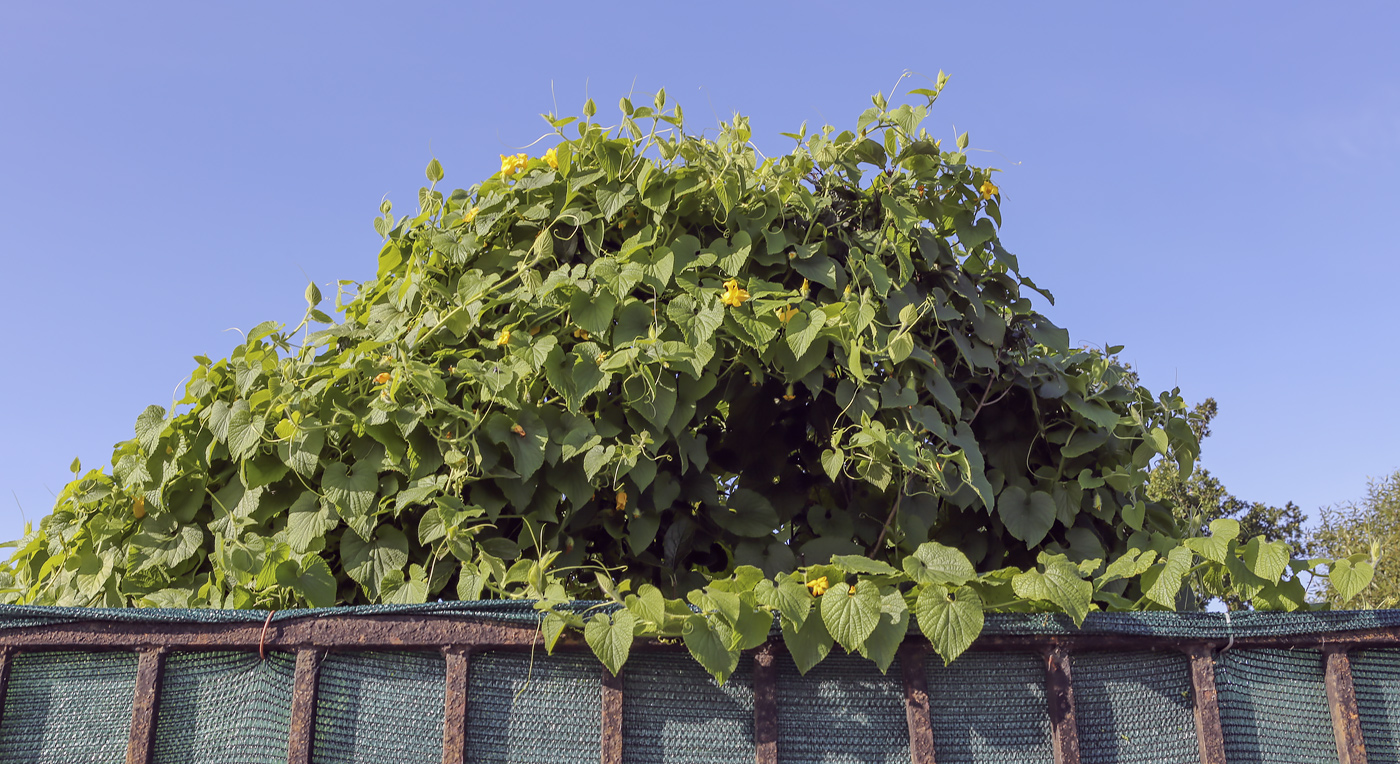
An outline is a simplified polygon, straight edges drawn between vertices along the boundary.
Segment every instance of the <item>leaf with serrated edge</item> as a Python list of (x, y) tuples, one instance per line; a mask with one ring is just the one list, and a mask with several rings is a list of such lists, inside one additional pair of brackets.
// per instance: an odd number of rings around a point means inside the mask
[(1185, 575), (1189, 572), (1193, 556), (1193, 551), (1189, 547), (1180, 546), (1172, 549), (1169, 553), (1161, 571), (1156, 580), (1145, 594), (1147, 598), (1165, 607), (1175, 609), (1175, 601)]
[(719, 634), (720, 625), (712, 622), (700, 615), (694, 614), (687, 619), (682, 630), (683, 640), (692, 656), (722, 685), (738, 666), (739, 651), (727, 648), (728, 634)]
[(629, 610), (623, 609), (613, 613), (611, 619), (607, 614), (597, 613), (585, 624), (584, 639), (594, 653), (613, 675), (617, 676), (628, 658), (633, 641), (636, 618)]
[(805, 674), (813, 667), (819, 663), (829, 654), (834, 642), (821, 617), (810, 617), (800, 626), (784, 618), (782, 622), (783, 642), (801, 674)]
[(881, 610), (877, 627), (865, 641), (860, 649), (861, 654), (875, 663), (883, 674), (887, 672), (908, 632), (909, 610), (902, 594), (895, 587), (887, 587), (881, 595)]
[(981, 633), (984, 623), (983, 603), (974, 590), (969, 587), (959, 587), (950, 592), (944, 585), (931, 585), (921, 590), (916, 601), (915, 611), (920, 629), (942, 659), (946, 666), (964, 652)]
[(905, 558), (903, 562), (904, 571), (916, 582), (921, 584), (942, 583), (961, 585), (976, 577), (976, 570), (966, 556), (960, 550), (934, 542), (926, 542), (918, 547), (914, 554)]
[(1031, 570), (1012, 576), (1012, 590), (1018, 597), (1046, 602), (1054, 605), (1067, 614), (1078, 624), (1083, 622), (1091, 603), (1093, 588), (1091, 583), (1080, 578), (1078, 567), (1062, 559), (1046, 566), (1046, 571)]
[(878, 625), (880, 609), (880, 596), (874, 584), (862, 579), (853, 586), (838, 584), (827, 590), (820, 599), (820, 615), (833, 638), (849, 652), (856, 652)]
[(785, 578), (779, 582), (767, 581), (759, 581), (753, 589), (757, 602), (762, 605), (776, 609), (782, 616), (800, 627), (805, 621), (811, 610), (813, 598), (807, 587), (796, 581)]

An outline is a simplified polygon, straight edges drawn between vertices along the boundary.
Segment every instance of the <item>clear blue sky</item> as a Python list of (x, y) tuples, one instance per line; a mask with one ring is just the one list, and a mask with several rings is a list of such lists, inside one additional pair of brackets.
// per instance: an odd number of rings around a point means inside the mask
[(1120, 344), (1152, 388), (1180, 386), (1189, 400), (1217, 397), (1221, 412), (1203, 462), (1242, 498), (1315, 508), (1362, 495), (1366, 479), (1400, 468), (1396, 284), (1400, 279), (1400, 58), (1394, 51), (1400, 11), (1385, 3), (941, 3), (405, 3), (0, 3), (0, 245), (5, 287), (0, 306), (0, 538), (21, 533), (20, 505), (31, 521), (48, 512), (75, 455), (87, 466), (102, 465), (148, 403), (167, 405), (198, 354), (225, 356), (244, 330), (266, 319), (297, 321), (307, 274), (320, 283), (371, 277), (379, 240), (370, 225), (381, 197), (411, 209), (428, 158), (440, 157), (450, 186), (466, 186), (498, 169), (498, 156), (538, 138), (544, 110), (576, 113), (588, 91), (609, 114), (620, 95), (665, 87), (697, 128), (738, 111), (751, 116), (756, 144), (771, 153), (791, 145), (776, 134), (806, 122), (846, 125), (905, 69), (953, 78), (929, 125), (946, 137), (967, 129), (985, 164), (1003, 168), (1003, 241), (1033, 278), (1058, 296), (1051, 314), (1079, 343)]

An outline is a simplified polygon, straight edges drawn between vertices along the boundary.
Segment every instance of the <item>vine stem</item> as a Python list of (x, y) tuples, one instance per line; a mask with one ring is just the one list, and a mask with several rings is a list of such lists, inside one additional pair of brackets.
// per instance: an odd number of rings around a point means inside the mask
[(988, 401), (992, 388), (992, 381), (989, 381), (981, 400), (977, 407), (967, 421), (969, 425), (977, 416), (984, 407), (998, 402), (1007, 395), (1014, 387), (1009, 387), (996, 398), (990, 401)]
[(877, 551), (881, 549), (890, 527), (896, 516), (900, 506), (903, 496), (907, 490), (908, 480), (908, 476), (901, 484), (896, 500), (890, 512), (887, 516), (883, 524), (879, 535), (875, 543), (869, 551), (867, 556), (873, 557)]

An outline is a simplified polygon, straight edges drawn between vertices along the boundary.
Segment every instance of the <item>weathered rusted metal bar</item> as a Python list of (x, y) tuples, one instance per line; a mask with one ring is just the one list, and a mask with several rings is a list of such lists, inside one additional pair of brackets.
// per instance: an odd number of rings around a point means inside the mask
[(298, 650), (293, 684), (288, 755), (288, 764), (311, 764), (314, 739), (316, 697), (321, 656), (319, 651), (314, 649)]
[(621, 675), (613, 675), (605, 666), (602, 670), (601, 692), (600, 757), (602, 764), (622, 764), (623, 758), (623, 679)]
[(10, 647), (0, 647), (0, 725), (3, 725), (3, 713), (12, 663), (13, 651)]
[(132, 710), (132, 718), (126, 756), (126, 764), (149, 764), (152, 760), (161, 680), (164, 665), (165, 649), (159, 647), (143, 650), (140, 654), (138, 664)]
[(470, 653), (463, 649), (452, 648), (444, 651), (446, 661), (445, 712), (444, 717), (443, 764), (467, 764), (466, 751)]
[(1349, 658), (1344, 645), (1327, 645), (1323, 650), (1325, 658), (1325, 686), (1332, 719), (1339, 764), (1366, 764), (1367, 760)]
[(906, 715), (909, 736), (911, 764), (935, 764), (936, 759), (929, 707), (929, 702), (925, 669), (925, 649), (918, 644), (910, 643), (901, 646), (899, 657), (902, 673)]
[(1196, 645), (1185, 651), (1190, 661), (1194, 716), (1201, 764), (1226, 764), (1215, 676), (1215, 661), (1213, 652), (1209, 646)]
[[(95, 621), (0, 629), (0, 647), (26, 651), (49, 650), (132, 650), (156, 646), (193, 650), (258, 650), (260, 643), (267, 650), (294, 651), (304, 649), (375, 650), (439, 650), (447, 646), (480, 649), (525, 649), (542, 646), (542, 637), (534, 624), (502, 623), (476, 617), (416, 614), (392, 615), (314, 616), (270, 622), (264, 637), (263, 623), (113, 622)], [(1225, 640), (1119, 634), (1007, 635), (983, 634), (971, 645), (972, 650), (1036, 650), (1058, 645), (1073, 651), (1096, 650), (1186, 650), (1198, 646), (1223, 647)], [(1400, 645), (1400, 627), (1313, 634), (1237, 636), (1233, 644), (1238, 648), (1287, 647), (1317, 648), (1332, 645), (1363, 647)], [(565, 635), (556, 646), (561, 649), (586, 649), (586, 643), (575, 635)], [(642, 640), (633, 649), (673, 649)], [(911, 636), (911, 641), (926, 645), (924, 639)]]
[(1064, 647), (1056, 645), (1045, 650), (1046, 666), (1046, 690), (1052, 733), (1053, 750), (1055, 764), (1079, 764), (1080, 758), (1072, 681), (1070, 652)]
[(754, 711), (755, 715), (755, 764), (777, 764), (778, 714), (775, 648), (771, 642), (756, 650), (754, 657), (753, 672)]

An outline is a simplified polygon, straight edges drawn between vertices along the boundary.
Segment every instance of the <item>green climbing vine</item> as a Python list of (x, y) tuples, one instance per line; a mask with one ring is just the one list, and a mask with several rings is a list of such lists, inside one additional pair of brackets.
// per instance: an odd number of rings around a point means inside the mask
[[(81, 470), (0, 572), (4, 601), (36, 604), (248, 608), (492, 598), (537, 599), (547, 643), (576, 628), (610, 669), (621, 667), (636, 637), (678, 638), (721, 681), (775, 626), (804, 672), (838, 644), (887, 668), (912, 618), (946, 661), (957, 657), (981, 631), (984, 611), (1052, 610), (1081, 621), (1090, 611), (1196, 607), (1191, 592), (1235, 593), (1258, 608), (1309, 608), (1300, 575), (1319, 571), (1283, 544), (1241, 539), (1230, 520), (1193, 539), (1146, 490), (1148, 468), (1166, 458), (1188, 477), (1199, 451), (1179, 392), (1150, 393), (1108, 352), (1072, 347), (1068, 333), (1032, 308), (1031, 291), (1050, 299), (999, 241), (1002, 196), (993, 171), (968, 164), (966, 133), (946, 146), (921, 127), (945, 82), (893, 104), (878, 94), (851, 130), (800, 128), (785, 155), (763, 156), (738, 115), (711, 137), (685, 133), (682, 110), (659, 92), (649, 106), (623, 99), (614, 125), (599, 124), (591, 100), (580, 118), (545, 116), (557, 140), (541, 155), (503, 155), (499, 173), (468, 189), (440, 190), (445, 170), (433, 159), (413, 213), (399, 218), (385, 201), (373, 226), (383, 239), (374, 280), (337, 283), (334, 319), (313, 283), (301, 326), (258, 325), (226, 359), (201, 358), (176, 408), (146, 408), (106, 470)], [(1369, 567), (1333, 567), (1331, 587), (1348, 597), (1365, 584)], [(565, 602), (602, 599), (607, 606), (583, 614)]]

